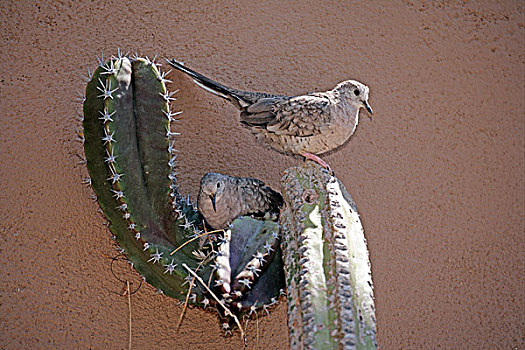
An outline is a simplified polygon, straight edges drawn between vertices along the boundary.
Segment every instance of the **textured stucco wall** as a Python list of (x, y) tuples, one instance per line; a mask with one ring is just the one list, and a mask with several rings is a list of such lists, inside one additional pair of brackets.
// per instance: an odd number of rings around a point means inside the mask
[[(2, 50), (0, 69), (0, 314), (0, 348), (127, 348), (128, 300), (111, 292), (122, 292), (122, 285), (110, 274), (109, 261), (117, 252), (81, 178), (86, 175), (75, 154), (83, 152), (74, 139), (79, 126), (75, 118), (75, 95), (86, 86), (77, 75), (96, 65), (95, 54), (115, 54), (117, 48), (146, 55), (177, 58), (215, 79), (239, 88), (292, 94), (327, 89), (343, 79), (353, 78), (370, 85), (374, 120), (363, 115), (356, 133), (346, 145), (325, 158), (355, 197), (368, 239), (375, 286), (379, 341), (383, 349), (464, 348), (524, 349), (525, 312), (524, 173), (524, 15), (523, 2), (493, 1), (435, 4), (431, 2), (349, 2), (308, 0), (279, 2), (134, 1), (130, 2), (49, 1), (36, 4), (28, 1), (0, 2), (0, 43)], [(193, 85), (188, 78), (174, 72), (169, 75), (180, 92), (174, 107), (184, 110), (180, 143), (182, 190), (195, 199), (199, 177), (208, 170), (261, 178), (277, 189), (282, 170), (301, 161), (254, 144), (252, 135), (239, 125), (235, 108)], [(240, 349), (239, 338), (222, 338), (214, 314), (189, 309), (178, 335), (173, 329), (181, 310), (176, 301), (159, 295), (148, 285), (132, 297), (133, 348)], [(273, 314), (249, 325), (249, 348), (287, 349), (285, 305), (279, 305)], [(123, 267), (121, 272), (136, 280), (137, 276)]]

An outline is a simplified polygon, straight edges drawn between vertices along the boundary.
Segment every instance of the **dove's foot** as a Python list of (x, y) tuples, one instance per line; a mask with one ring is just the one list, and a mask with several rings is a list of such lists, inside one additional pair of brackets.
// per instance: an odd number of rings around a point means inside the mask
[(317, 163), (327, 170), (331, 175), (335, 175), (334, 171), (331, 168), (326, 162), (316, 155), (306, 152), (302, 152), (301, 155), (307, 159), (311, 160)]

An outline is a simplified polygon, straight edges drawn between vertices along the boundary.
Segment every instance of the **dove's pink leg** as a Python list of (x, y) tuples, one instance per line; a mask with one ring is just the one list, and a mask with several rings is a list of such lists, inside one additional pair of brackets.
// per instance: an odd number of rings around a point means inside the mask
[(334, 173), (328, 164), (323, 160), (319, 157), (313, 154), (306, 152), (302, 152), (301, 155), (307, 159), (311, 160), (317, 163), (329, 171), (330, 175)]

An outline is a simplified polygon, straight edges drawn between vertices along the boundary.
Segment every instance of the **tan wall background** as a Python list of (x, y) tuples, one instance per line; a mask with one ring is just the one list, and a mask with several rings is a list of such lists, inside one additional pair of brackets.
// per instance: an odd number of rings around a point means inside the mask
[[(345, 146), (325, 157), (351, 192), (359, 208), (368, 241), (375, 285), (379, 343), (383, 349), (521, 349), (525, 348), (524, 139), (524, 49), (525, 45), (523, 2), (506, 1), (456, 2), (351, 2), (307, 0), (278, 2), (120, 1), (26, 1), (0, 1), (1, 50), (0, 81), (0, 348), (120, 349), (128, 346), (128, 299), (116, 295), (124, 286), (110, 274), (110, 257), (116, 255), (115, 247), (87, 187), (80, 183), (86, 173), (75, 155), (83, 150), (74, 140), (77, 129), (75, 95), (86, 86), (78, 76), (96, 65), (95, 55), (116, 53), (117, 47), (144, 55), (176, 58), (224, 83), (243, 89), (293, 94), (328, 89), (341, 80), (355, 78), (371, 86), (370, 102), (375, 112), (373, 121), (363, 114), (357, 132)], [(174, 106), (185, 111), (180, 142), (182, 190), (195, 199), (199, 179), (207, 170), (259, 178), (278, 188), (282, 170), (301, 161), (261, 147), (239, 123), (234, 107), (196, 87), (182, 74), (170, 73), (175, 88), (181, 88)], [(173, 329), (182, 309), (175, 300), (157, 295), (151, 286), (145, 286), (132, 296), (132, 342), (134, 349), (240, 349), (239, 337), (222, 338), (215, 314), (189, 309), (178, 335)], [(287, 349), (286, 307), (282, 303), (270, 315), (248, 325), (250, 349)], [(120, 271), (136, 282), (137, 275), (123, 266)]]

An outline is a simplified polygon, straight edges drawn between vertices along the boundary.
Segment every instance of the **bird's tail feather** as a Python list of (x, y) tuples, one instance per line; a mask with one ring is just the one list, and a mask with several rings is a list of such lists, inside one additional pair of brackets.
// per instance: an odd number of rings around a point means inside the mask
[(232, 97), (239, 98), (237, 96), (233, 96), (233, 90), (219, 83), (214, 81), (199, 73), (189, 68), (185, 67), (182, 63), (173, 59), (167, 61), (172, 67), (185, 73), (193, 78), (195, 83), (205, 90), (223, 98), (230, 100)]

